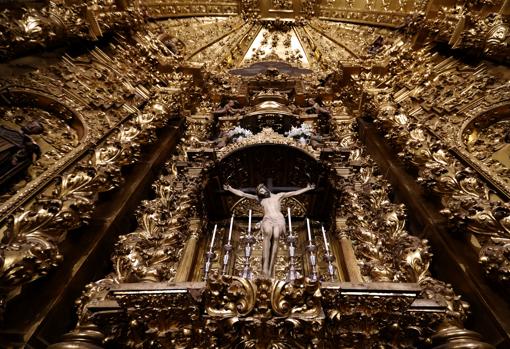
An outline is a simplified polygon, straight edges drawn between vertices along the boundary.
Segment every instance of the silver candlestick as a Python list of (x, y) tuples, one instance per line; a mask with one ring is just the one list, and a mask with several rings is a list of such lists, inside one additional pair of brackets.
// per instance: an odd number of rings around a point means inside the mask
[(228, 268), (228, 264), (230, 256), (232, 250), (232, 246), (231, 242), (232, 234), (233, 229), (234, 215), (232, 215), (230, 223), (230, 226), (228, 236), (227, 244), (225, 244), (223, 248), (224, 250), (223, 264), (222, 275), (227, 274)]
[(318, 279), (317, 263), (316, 254), (317, 246), (313, 243), (312, 238), (310, 224), (308, 217), (306, 220), (309, 243), (306, 247), (307, 252), (308, 250), (311, 268), (310, 279), (313, 281), (317, 281)]
[(243, 242), (245, 246), (244, 251), (244, 266), (241, 275), (243, 278), (252, 279), (252, 275), (253, 276), (250, 264), (250, 260), (252, 252), (252, 246), (255, 242), (255, 238), (251, 234), (251, 228), (252, 210), (249, 210), (249, 215), (248, 228), (247, 235), (243, 238)]
[(204, 269), (204, 280), (207, 280), (211, 265), (212, 261), (214, 260), (216, 256), (214, 252), (213, 253), (214, 242), (216, 234), (217, 228), (217, 224), (215, 224), (213, 231), (213, 235), (211, 241), (210, 248), (208, 252), (206, 252), (206, 261)]
[(324, 241), (325, 251), (324, 257), (324, 261), (328, 263), (327, 269), (331, 279), (331, 281), (335, 281), (334, 272), (334, 268), (333, 263), (334, 259), (335, 259), (328, 246), (329, 245), (327, 239), (326, 232), (323, 225), (321, 227)]
[(296, 269), (296, 250), (297, 236), (293, 234), (292, 227), (290, 207), (287, 211), (288, 213), (288, 220), (289, 234), (287, 240), (289, 251), (289, 269), (287, 277), (287, 281), (291, 281), (296, 279), (300, 276)]

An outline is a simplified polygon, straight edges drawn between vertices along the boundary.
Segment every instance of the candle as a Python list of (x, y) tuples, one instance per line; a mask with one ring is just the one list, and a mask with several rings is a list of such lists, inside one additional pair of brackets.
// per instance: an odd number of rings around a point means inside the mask
[(307, 217), (306, 221), (307, 223), (307, 227), (308, 237), (309, 241), (312, 242), (311, 232), (309, 219)]
[(216, 233), (217, 229), (217, 225), (216, 223), (213, 230), (213, 234), (210, 246), (210, 252), (212, 252), (215, 238)]
[(288, 212), (288, 221), (289, 229), (289, 233), (292, 233), (291, 217), (291, 213), (290, 208), (289, 206), (287, 210)]
[(251, 231), (251, 221), (252, 215), (252, 211), (250, 208), (249, 213), (248, 229), (248, 235)]
[(327, 255), (328, 254), (329, 254), (328, 244), (326, 234), (326, 232), (323, 225), (322, 227), (322, 231), (325, 247)]
[(228, 238), (228, 244), (230, 244), (232, 235), (233, 225), (234, 217), (234, 213), (231, 218), (229, 231)]

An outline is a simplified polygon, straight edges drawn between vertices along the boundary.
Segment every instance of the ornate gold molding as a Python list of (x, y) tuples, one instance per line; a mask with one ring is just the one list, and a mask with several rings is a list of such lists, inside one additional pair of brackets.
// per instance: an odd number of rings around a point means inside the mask
[[(157, 283), (121, 284), (108, 288), (105, 299), (92, 302), (87, 305), (88, 320), (97, 324), (108, 338), (129, 347), (136, 345), (146, 346), (150, 343), (172, 344), (177, 347), (215, 345), (225, 342), (231, 343), (236, 342), (243, 346), (257, 345), (269, 347), (271, 343), (288, 346), (299, 344), (331, 346), (348, 346), (360, 340), (367, 344), (384, 343), (386, 336), (394, 331), (397, 320), (399, 331), (418, 326), (436, 327), (443, 317), (444, 308), (433, 301), (416, 300), (421, 289), (414, 284), (375, 283), (371, 284), (327, 283), (321, 284), (305, 279), (300, 279), (290, 283), (265, 279), (250, 280), (234, 277), (223, 277), (215, 276), (206, 283)], [(417, 343), (430, 334), (426, 331), (417, 336), (399, 337), (399, 341)], [(143, 336), (129, 340), (121, 335), (125, 331), (145, 333)], [(258, 334), (264, 328), (264, 337)], [(359, 316), (366, 321), (360, 323)]]
[(70, 39), (77, 39), (96, 40), (106, 33), (135, 28), (143, 22), (142, 13), (131, 8), (127, 9), (120, 9), (115, 6), (90, 2), (69, 5), (62, 2), (54, 2), (50, 1), (48, 6), (40, 9), (32, 8), (23, 8), (21, 13), (17, 10), (5, 9), (0, 12), (0, 48), (0, 59), (4, 60), (35, 49), (59, 45)]
[[(119, 186), (123, 180), (121, 170), (122, 166), (136, 163), (141, 153), (141, 147), (156, 141), (156, 130), (163, 127), (170, 119), (178, 118), (185, 105), (189, 105), (189, 100), (180, 95), (189, 92), (190, 80), (182, 73), (165, 74), (154, 71), (160, 49), (150, 44), (145, 37), (135, 37), (133, 41), (118, 43), (114, 52), (107, 53), (97, 48), (76, 59), (65, 57), (56, 65), (40, 70), (38, 74), (31, 72), (1, 83), (5, 86), (12, 81), (16, 83), (10, 91), (22, 91), (40, 99), (49, 95), (51, 107), (62, 113), (79, 115), (86, 131), (78, 147), (42, 175), (35, 185), (31, 184), (1, 207), (2, 212), (12, 214), (7, 225), (2, 227), (0, 275), (3, 285), (1, 298), (2, 304), (19, 293), (22, 285), (45, 275), (63, 259), (58, 245), (64, 240), (68, 231), (87, 223), (98, 199), (98, 193), (108, 191)], [(157, 80), (160, 85), (147, 90), (143, 85)], [(21, 87), (25, 85), (33, 85), (35, 90)], [(43, 88), (47, 90), (46, 95), (38, 92)]]
[[(0, 223), (2, 222), (28, 199), (42, 188), (67, 166), (78, 160), (92, 140), (89, 134), (87, 123), (79, 112), (54, 96), (32, 88), (6, 85), (0, 91), (0, 97), (7, 106), (32, 107), (48, 111), (57, 118), (66, 123), (71, 128), (74, 123), (79, 140), (78, 146), (74, 148), (60, 158), (56, 163), (48, 164), (47, 167), (42, 167), (43, 173), (32, 180), (10, 197), (3, 195), (5, 199), (0, 205)], [(68, 140), (59, 139), (63, 143)]]
[(243, 138), (242, 140), (232, 143), (217, 151), (219, 160), (223, 159), (237, 150), (251, 145), (266, 144), (274, 144), (291, 146), (302, 151), (311, 157), (318, 160), (320, 155), (320, 151), (315, 150), (308, 144), (304, 144), (275, 132), (270, 128), (265, 128), (260, 132), (250, 137)]
[(143, 3), (143, 7), (147, 11), (147, 15), (151, 18), (159, 19), (166, 18), (194, 17), (203, 16), (233, 16), (240, 13), (240, 6), (238, 2), (219, 1), (217, 2), (198, 2), (176, 1), (162, 1), (154, 2), (148, 1)]
[[(97, 193), (112, 190), (122, 183), (121, 167), (136, 162), (141, 146), (152, 142), (155, 129), (167, 122), (168, 114), (146, 114), (132, 116), (121, 125), (115, 134), (99, 146), (92, 156), (86, 158), (69, 171), (64, 172), (57, 180), (52, 192), (42, 194), (26, 209), (13, 215), (7, 227), (0, 247), (1, 255), (2, 305), (19, 292), (21, 286), (46, 274), (60, 263), (63, 257), (58, 248), (59, 242), (63, 241), (68, 231), (87, 223), (97, 200)], [(152, 103), (158, 103), (157, 99)]]
[(466, 1), (451, 5), (444, 5), (436, 4), (428, 9), (428, 11), (414, 14), (414, 18), (409, 23), (412, 30), (421, 33), (422, 39), (428, 36), (429, 40), (446, 43), (452, 48), (465, 50), (471, 54), (477, 56), (485, 57), (507, 63), (510, 57), (510, 52), (508, 48), (508, 43), (510, 39), (510, 30), (508, 14), (503, 10), (504, 3), (501, 1), (497, 2), (481, 0), (483, 1)]
[(337, 21), (361, 24), (374, 24), (391, 28), (397, 28), (404, 25), (406, 22), (406, 16), (409, 14), (394, 12), (374, 11), (370, 11), (346, 9), (341, 9), (334, 7), (324, 6), (320, 6), (318, 12), (318, 17), (323, 20), (330, 21)]
[(449, 219), (455, 231), (468, 232), (475, 234), (484, 247), (479, 251), (479, 259), (489, 276), (508, 285), (510, 269), (506, 251), (509, 240), (509, 233), (508, 222), (510, 214), (510, 207), (508, 203), (494, 197), (494, 193), (472, 168), (466, 166), (456, 159), (450, 148), (423, 126), (402, 114), (395, 114), (394, 110), (389, 112), (382, 108), (377, 117), (377, 122), (392, 144), (400, 150), (399, 155), (408, 163), (419, 168), (419, 181), (428, 189), (438, 194), (444, 207), (442, 213)]

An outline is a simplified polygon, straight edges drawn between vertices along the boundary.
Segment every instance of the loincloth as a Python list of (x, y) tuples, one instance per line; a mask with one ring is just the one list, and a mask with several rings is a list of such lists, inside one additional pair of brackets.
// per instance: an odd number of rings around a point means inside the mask
[(270, 226), (270, 227), (274, 228), (278, 228), (282, 233), (285, 232), (285, 219), (283, 215), (282, 215), (278, 217), (263, 217), (262, 221), (260, 223), (260, 227), (262, 228)]

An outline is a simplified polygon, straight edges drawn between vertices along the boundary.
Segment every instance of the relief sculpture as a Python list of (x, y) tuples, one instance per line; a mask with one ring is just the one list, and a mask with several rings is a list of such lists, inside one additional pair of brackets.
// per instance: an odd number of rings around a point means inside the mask
[(24, 126), (19, 131), (0, 126), (0, 187), (5, 188), (17, 178), (21, 178), (30, 165), (41, 157), (41, 150), (39, 145), (29, 136), (43, 133), (43, 126), (39, 123), (35, 121)]

